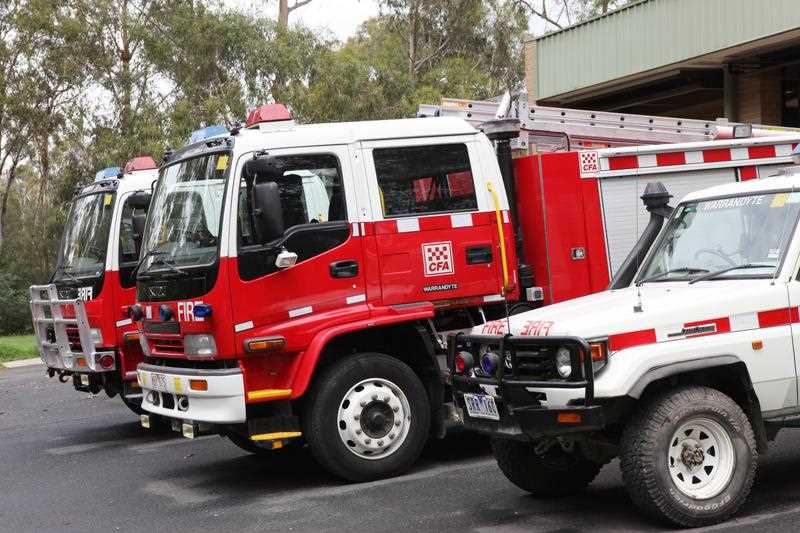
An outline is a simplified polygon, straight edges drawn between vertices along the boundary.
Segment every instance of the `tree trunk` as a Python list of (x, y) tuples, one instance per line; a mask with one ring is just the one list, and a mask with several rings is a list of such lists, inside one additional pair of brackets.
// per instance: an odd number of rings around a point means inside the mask
[(8, 173), (8, 177), (0, 206), (0, 250), (1, 252), (4, 242), (4, 232), (8, 203), (9, 198), (12, 186), (14, 182), (16, 174), (16, 168), (18, 163), (18, 159), (13, 159)]
[(409, 13), (408, 55), (409, 67), (409, 74), (413, 83), (416, 79), (417, 46), (418, 42), (419, 22), (419, 4), (418, 0), (412, 0)]
[(288, 0), (279, 0), (278, 25), (282, 28), (288, 27), (289, 8), (288, 4)]
[(128, 138), (131, 134), (132, 83), (130, 66), (131, 58), (129, 29), (128, 10), (128, 0), (122, 2), (120, 18), (121, 24), (120, 30), (121, 38), (120, 51), (121, 73), (120, 78), (122, 100), (120, 114), (120, 133), (123, 138)]

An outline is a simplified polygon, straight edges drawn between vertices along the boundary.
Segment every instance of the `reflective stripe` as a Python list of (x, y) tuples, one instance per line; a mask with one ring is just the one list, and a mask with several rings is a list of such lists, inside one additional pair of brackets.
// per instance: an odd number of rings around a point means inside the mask
[(309, 314), (313, 312), (312, 306), (305, 307), (294, 309), (288, 311), (289, 317), (292, 318)]
[(349, 306), (351, 304), (360, 303), (366, 301), (366, 294), (362, 293), (357, 295), (350, 296), (346, 298), (346, 302)]
[(234, 325), (234, 331), (238, 333), (239, 332), (245, 331), (253, 328), (255, 324), (251, 321), (248, 321)]

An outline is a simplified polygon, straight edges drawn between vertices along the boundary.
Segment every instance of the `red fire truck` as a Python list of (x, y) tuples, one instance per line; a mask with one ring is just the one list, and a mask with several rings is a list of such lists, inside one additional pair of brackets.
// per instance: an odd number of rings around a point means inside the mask
[(148, 156), (140, 156), (129, 161), (124, 168), (110, 167), (98, 172), (93, 182), (78, 189), (73, 198), (60, 245), (56, 269), (48, 285), (30, 286), (30, 301), (34, 327), (40, 354), (50, 377), (57, 376), (63, 382), (71, 380), (76, 390), (97, 394), (102, 390), (112, 397), (119, 394), (124, 403), (137, 414), (141, 412), (141, 393), (136, 378), (136, 365), (143, 361), (136, 327), (128, 316), (128, 307), (135, 302), (135, 270), (152, 185), (158, 176), (156, 162)]
[(675, 196), (719, 182), (751, 178), (791, 162), (791, 149), (800, 137), (715, 141), (537, 154), (511, 159), (511, 143), (520, 130), (514, 119), (491, 122), (480, 132), (462, 119), (445, 117), (352, 123), (296, 125), (285, 108), (275, 103), (252, 111), (245, 126), (190, 145), (170, 155), (160, 173), (146, 227), (132, 318), (138, 323), (145, 361), (137, 367), (145, 411), (172, 419), (174, 427), (189, 437), (208, 431), (223, 433), (251, 452), (304, 441), (324, 468), (346, 479), (363, 480), (399, 474), (414, 463), (429, 435), (443, 436), (448, 423), (460, 421), (447, 386), (444, 333), (478, 324), (507, 312), (507, 304), (534, 306), (605, 289), (611, 280), (624, 284), (632, 260), (625, 260), (642, 229), (648, 238), (664, 216), (655, 209), (650, 224), (639, 197), (648, 181), (663, 181)]

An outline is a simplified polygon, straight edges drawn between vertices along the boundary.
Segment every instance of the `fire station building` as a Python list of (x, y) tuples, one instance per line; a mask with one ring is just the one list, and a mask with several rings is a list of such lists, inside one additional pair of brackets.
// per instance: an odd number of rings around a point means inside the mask
[(541, 105), (712, 120), (721, 117), (740, 122), (800, 127), (800, 4), (795, 0), (643, 0), (597, 18), (530, 40), (526, 43), (526, 83), (531, 101)]

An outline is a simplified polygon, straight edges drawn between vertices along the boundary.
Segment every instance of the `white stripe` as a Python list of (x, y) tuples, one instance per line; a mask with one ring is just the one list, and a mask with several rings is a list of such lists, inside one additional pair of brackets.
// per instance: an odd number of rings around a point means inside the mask
[(731, 160), (744, 160), (749, 158), (748, 148), (733, 148), (730, 150), (731, 156)]
[(465, 227), (469, 227), (473, 226), (473, 221), (471, 213), (464, 213), (462, 214), (455, 214), (451, 215), (451, 224), (453, 228)]
[(503, 218), (503, 222), (506, 224), (510, 223), (509, 222), (509, 215), (508, 211), (504, 211), (502, 212)]
[(347, 297), (346, 302), (348, 305), (362, 302), (366, 301), (366, 295), (363, 293), (356, 295)]
[(641, 168), (646, 168), (653, 167), (657, 166), (657, 159), (655, 154), (647, 154), (643, 155), (637, 155), (638, 166)]
[(125, 326), (128, 325), (132, 323), (132, 319), (128, 318), (126, 319), (120, 320), (116, 322), (116, 326), (119, 327)]
[(793, 152), (792, 145), (790, 144), (782, 144), (780, 145), (776, 145), (775, 148), (776, 157), (780, 157), (791, 156)]
[(738, 331), (758, 329), (759, 325), (757, 313), (743, 313), (741, 314), (733, 315), (729, 317), (731, 331)]
[(419, 231), (419, 218), (407, 218), (405, 219), (399, 219), (396, 221), (397, 229), (398, 233), (409, 232), (415, 232)]
[(359, 224), (357, 223), (353, 223), (352, 226), (352, 236), (355, 237), (360, 236), (359, 228)]
[(605, 171), (609, 170), (609, 159), (605, 157), (601, 157), (599, 160), (600, 164), (600, 169), (601, 171)]
[(703, 157), (701, 151), (688, 151), (684, 153), (685, 159), (685, 164), (696, 164), (703, 163)]
[(248, 321), (234, 325), (234, 331), (238, 333), (239, 332), (245, 331), (253, 328), (254, 326), (253, 322), (252, 321)]
[(305, 307), (289, 310), (288, 314), (290, 318), (301, 316), (312, 313), (313, 309), (312, 306)]
[(360, 223), (360, 228), (361, 235), (366, 236), (366, 232), (365, 223)]
[(483, 301), (486, 302), (492, 302), (503, 301), (503, 296), (498, 294), (494, 294), (496, 295), (488, 295), (483, 297)]
[(152, 319), (152, 308), (150, 305), (146, 305), (148, 306), (145, 306), (145, 315), (147, 319)]

